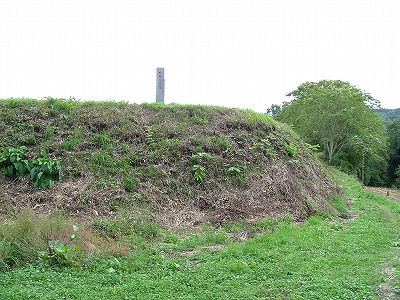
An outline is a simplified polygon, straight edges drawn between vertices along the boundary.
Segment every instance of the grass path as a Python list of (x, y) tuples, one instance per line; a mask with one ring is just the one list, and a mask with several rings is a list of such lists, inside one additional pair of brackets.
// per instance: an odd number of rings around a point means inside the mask
[(0, 299), (267, 299), (395, 299), (400, 297), (400, 203), (387, 198), (362, 189), (352, 178), (333, 170), (332, 174), (343, 186), (346, 199), (351, 203), (351, 214), (356, 217), (352, 219), (326, 219), (316, 216), (303, 223), (298, 223), (285, 219), (262, 235), (248, 239), (244, 242), (228, 242), (225, 248), (212, 251), (201, 251), (190, 255), (171, 258), (166, 255), (166, 246), (160, 246), (145, 253), (133, 253), (129, 258), (113, 259), (100, 261), (84, 269), (68, 268), (56, 269), (43, 266), (30, 266), (0, 273)]

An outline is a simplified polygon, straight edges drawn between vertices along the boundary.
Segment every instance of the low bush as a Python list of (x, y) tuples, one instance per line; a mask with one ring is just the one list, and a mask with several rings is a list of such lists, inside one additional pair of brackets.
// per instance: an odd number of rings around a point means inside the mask
[(0, 155), (0, 169), (3, 175), (10, 177), (17, 177), (21, 180), (29, 172), (34, 183), (34, 187), (44, 189), (49, 188), (53, 188), (55, 180), (63, 181), (64, 177), (61, 168), (61, 164), (59, 160), (48, 158), (45, 151), (43, 149), (40, 156), (43, 156), (36, 159), (25, 159), (25, 153), (27, 148), (23, 146), (19, 147), (15, 147), (7, 146), (9, 147), (4, 147)]

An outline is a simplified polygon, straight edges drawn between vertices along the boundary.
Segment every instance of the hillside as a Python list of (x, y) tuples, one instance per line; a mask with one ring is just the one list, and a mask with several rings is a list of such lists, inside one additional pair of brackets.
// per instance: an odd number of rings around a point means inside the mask
[(389, 120), (394, 120), (400, 117), (400, 108), (394, 109), (387, 109), (381, 108), (383, 109), (376, 109), (377, 113), (381, 116), (381, 118), (388, 121)]
[(202, 222), (222, 223), (238, 220), (254, 220), (264, 217), (291, 215), (298, 220), (303, 220), (317, 210), (334, 210), (325, 199), (338, 192), (338, 187), (326, 174), (323, 167), (315, 161), (311, 153), (293, 132), (265, 115), (246, 110), (188, 105), (130, 104), (119, 102), (82, 102), (48, 98), (44, 100), (20, 99), (0, 100), (0, 147), (13, 146), (27, 146), (27, 157), (34, 157), (44, 149), (49, 157), (60, 160), (65, 176), (64, 183), (56, 182), (54, 188), (47, 190), (35, 189), (29, 177), (19, 180), (0, 175), (0, 213), (3, 217), (14, 213), (24, 207), (30, 207), (39, 212), (61, 211), (65, 214), (80, 218), (103, 216), (113, 216), (120, 208), (131, 209), (146, 206), (159, 224), (172, 228), (194, 225)]

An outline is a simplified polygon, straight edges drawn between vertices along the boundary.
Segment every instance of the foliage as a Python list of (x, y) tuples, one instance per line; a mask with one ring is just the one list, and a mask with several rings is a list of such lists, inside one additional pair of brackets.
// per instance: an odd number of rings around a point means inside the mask
[(206, 175), (206, 170), (204, 166), (196, 164), (191, 167), (191, 171), (193, 172), (193, 180), (198, 181), (196, 182), (201, 182), (205, 179)]
[(388, 187), (393, 185), (400, 188), (400, 174), (396, 171), (400, 163), (400, 117), (395, 120), (388, 123), (387, 126), (387, 130), (390, 144), (389, 149), (389, 156), (388, 177)]
[(34, 183), (34, 187), (44, 189), (49, 188), (53, 188), (55, 180), (63, 181), (64, 177), (61, 169), (61, 165), (59, 160), (48, 158), (45, 151), (43, 149), (41, 155), (43, 156), (36, 159), (23, 159), (25, 155), (26, 147), (22, 146), (17, 148), (11, 147), (5, 147), (0, 157), (0, 162), (1, 172), (8, 177), (16, 176), (21, 179), (29, 172)]
[(270, 108), (267, 109), (267, 113), (272, 117), (275, 117), (281, 110), (282, 109), (281, 105), (273, 104), (272, 104)]
[[(387, 163), (386, 144), (386, 140), (383, 139), (386, 137), (380, 137), (371, 134), (368, 136), (361, 137), (357, 135), (351, 139), (350, 144), (354, 148), (355, 152), (361, 156), (361, 171), (361, 181), (363, 184), (371, 181), (372, 174), (365, 179), (366, 172), (366, 168), (370, 168), (372, 163), (376, 163), (380, 164), (384, 168), (381, 168), (380, 172), (376, 172), (378, 170), (375, 166), (374, 171), (382, 176), (386, 168)], [(368, 165), (368, 160), (370, 162)]]
[(78, 245), (71, 245), (65, 244), (60, 241), (56, 240), (57, 241), (48, 241), (48, 250), (46, 251), (39, 252), (39, 258), (44, 261), (45, 261), (51, 265), (64, 266), (74, 265), (75, 253), (81, 250)]
[(261, 150), (262, 153), (267, 156), (273, 157), (277, 155), (275, 147), (272, 142), (271, 140), (272, 140), (275, 138), (270, 136), (268, 138), (260, 139), (258, 142), (254, 143), (250, 149), (254, 151), (255, 150)]
[(194, 154), (192, 154), (191, 161), (195, 164), (190, 167), (191, 172), (192, 171), (193, 175), (192, 177), (194, 181), (199, 182), (203, 182), (206, 176), (206, 169), (202, 164), (206, 159), (210, 158), (210, 154), (206, 153), (203, 148), (202, 146), (197, 146), (194, 150)]
[(191, 119), (192, 119), (193, 123), (200, 125), (204, 125), (208, 123), (208, 120), (205, 118), (197, 115), (193, 115)]
[(400, 165), (398, 165), (398, 167), (396, 169), (395, 174), (397, 177), (393, 183), (394, 186), (398, 188), (400, 188)]
[(285, 150), (289, 157), (294, 158), (296, 158), (298, 154), (298, 150), (296, 146), (292, 143), (284, 143), (283, 145)]
[[(307, 143), (314, 144), (319, 143), (323, 146), (322, 150), (327, 154), (327, 161), (331, 164), (342, 164), (339, 158), (345, 159), (346, 164), (350, 164), (354, 172), (367, 168), (373, 169), (377, 163), (385, 165), (385, 155), (387, 147), (387, 140), (382, 121), (377, 114), (371, 107), (376, 107), (379, 103), (367, 93), (362, 91), (346, 82), (338, 80), (323, 80), (318, 82), (307, 82), (302, 84), (295, 90), (286, 95), (294, 98), (291, 102), (285, 103), (276, 117), (279, 121), (294, 125), (294, 129), (304, 138)], [(380, 175), (385, 171), (379, 170)], [(345, 158), (350, 155), (353, 158)], [(364, 175), (365, 171), (359, 172)]]
[(379, 114), (381, 118), (387, 121), (393, 121), (400, 117), (400, 108), (394, 109), (390, 109), (378, 108), (380, 109), (376, 109), (377, 113)]
[[(76, 258), (74, 254), (79, 251), (79, 247), (61, 242), (57, 239), (62, 239), (70, 242), (76, 238), (77, 225), (70, 226), (67, 221), (60, 216), (56, 215), (41, 216), (33, 213), (33, 211), (27, 209), (17, 214), (17, 216), (1, 224), (0, 229), (0, 270), (23, 265), (29, 262), (33, 263), (40, 258), (54, 265), (70, 265)], [(65, 233), (72, 228), (72, 234), (65, 236)]]
[(29, 166), (28, 161), (24, 159), (27, 148), (24, 146), (18, 147), (14, 147), (8, 146), (10, 147), (4, 147), (2, 152), (0, 155), (0, 169), (2, 174), (8, 177), (12, 177), (17, 176), (20, 180), (24, 177), (29, 170)]
[(241, 183), (244, 181), (246, 173), (247, 168), (246, 165), (236, 166), (229, 166), (228, 164), (227, 169), (227, 173), (238, 182)]
[(49, 188), (53, 188), (55, 180), (63, 181), (64, 177), (63, 173), (61, 169), (61, 165), (60, 161), (56, 159), (48, 158), (45, 151), (41, 152), (42, 157), (29, 161), (29, 166), (31, 177), (34, 183), (34, 188), (40, 188), (44, 189)]
[(308, 143), (305, 143), (305, 145), (307, 148), (308, 149), (311, 151), (316, 152), (320, 150), (320, 145), (318, 144), (312, 145)]

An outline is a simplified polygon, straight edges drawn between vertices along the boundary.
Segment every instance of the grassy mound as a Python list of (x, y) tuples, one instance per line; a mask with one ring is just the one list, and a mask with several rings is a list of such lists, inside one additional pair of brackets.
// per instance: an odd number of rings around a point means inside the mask
[(28, 177), (21, 179), (13, 179), (0, 175), (0, 214), (4, 217), (29, 206), (39, 212), (53, 212), (60, 211), (67, 215), (78, 217), (114, 216), (119, 209), (132, 209), (145, 206), (149, 208), (154, 219), (163, 226), (174, 228), (206, 222), (221, 223), (238, 220), (254, 220), (266, 217), (288, 215), (300, 220), (306, 218), (315, 211), (334, 210), (326, 201), (327, 197), (337, 192), (339, 188), (325, 173), (322, 167), (313, 158), (310, 152), (293, 132), (265, 115), (246, 110), (188, 105), (131, 104), (120, 102), (83, 102), (48, 98), (44, 100), (20, 99), (0, 100), (0, 147), (13, 146), (27, 146), (27, 156), (32, 157), (45, 150), (49, 158), (60, 159), (65, 177), (64, 183), (56, 182), (54, 188), (45, 190), (35, 189)]
[[(348, 218), (312, 216), (303, 222), (294, 222), (289, 216), (278, 220), (262, 220), (254, 224), (229, 224), (216, 230), (210, 227), (202, 233), (182, 237), (170, 232), (161, 239), (140, 249), (136, 248), (129, 255), (96, 260), (87, 265), (76, 267), (60, 267), (39, 263), (1, 272), (1, 241), (0, 246), (0, 298), (9, 300), (16, 299), (194, 299), (299, 299), (400, 299), (400, 203), (362, 188), (353, 178), (334, 169), (330, 169), (331, 174), (344, 190), (344, 197), (337, 197), (336, 205), (340, 204), (347, 209)], [(33, 240), (35, 232), (23, 229), (30, 226), (21, 222), (28, 218), (22, 215), (15, 225), (10, 224), (4, 229), (6, 236), (16, 231), (26, 238), (26, 230)], [(55, 232), (60, 226), (58, 218), (38, 221), (53, 227)], [(78, 228), (75, 239), (87, 239), (87, 233)], [(67, 250), (63, 253), (68, 261), (74, 253)], [(28, 249), (20, 242), (20, 250)], [(44, 226), (36, 235), (45, 231)]]

